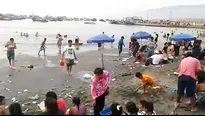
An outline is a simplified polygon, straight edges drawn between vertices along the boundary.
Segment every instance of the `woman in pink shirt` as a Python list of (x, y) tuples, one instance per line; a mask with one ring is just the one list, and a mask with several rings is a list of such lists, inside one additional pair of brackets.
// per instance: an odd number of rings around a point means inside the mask
[(181, 97), (182, 96), (184, 96), (184, 92), (186, 88), (186, 97), (191, 98), (191, 107), (192, 105), (191, 111), (194, 112), (196, 111), (196, 106), (195, 108), (196, 102), (195, 94), (196, 90), (196, 80), (197, 82), (196, 74), (201, 68), (200, 61), (197, 59), (193, 57), (192, 58), (192, 53), (189, 52), (184, 56), (187, 57), (182, 60), (181, 61), (178, 68), (179, 75), (178, 80), (178, 88), (177, 105), (180, 103)]
[(100, 111), (102, 111), (104, 107), (105, 103), (105, 96), (108, 95), (109, 91), (108, 90), (108, 86), (110, 83), (110, 75), (107, 71), (103, 71), (103, 69), (101, 68), (96, 68), (94, 72), (94, 76), (91, 81), (91, 92), (93, 100), (93, 103), (92, 104), (94, 108), (94, 115), (99, 115)]

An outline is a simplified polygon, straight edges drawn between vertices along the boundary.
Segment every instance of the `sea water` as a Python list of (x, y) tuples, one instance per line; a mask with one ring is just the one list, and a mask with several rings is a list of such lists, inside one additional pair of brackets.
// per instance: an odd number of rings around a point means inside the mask
[[(115, 35), (115, 38), (114, 47), (117, 48), (118, 41), (123, 35), (125, 38), (125, 43), (126, 47), (128, 47), (128, 43), (133, 32), (142, 31), (146, 31), (152, 34), (156, 32), (160, 35), (158, 44), (162, 45), (165, 41), (166, 40), (162, 37), (164, 33), (161, 33), (161, 31), (170, 33), (173, 30), (179, 32), (189, 33), (192, 34), (196, 35), (197, 30), (193, 29), (179, 29), (173, 28), (155, 27), (135, 26), (117, 25), (113, 25), (108, 23), (102, 22), (96, 22), (96, 25), (85, 25), (84, 22), (79, 21), (77, 22), (73, 21), (53, 22), (44, 23), (38, 22), (33, 22), (30, 20), (23, 20), (19, 21), (0, 21), (0, 59), (2, 58), (6, 58), (6, 49), (4, 46), (5, 44), (11, 37), (15, 39), (16, 45), (17, 43), (16, 55), (20, 54), (24, 54), (36, 56), (40, 47), (40, 45), (44, 38), (47, 38), (46, 45), (46, 54), (49, 55), (57, 55), (58, 50), (56, 45), (57, 41), (56, 36), (59, 32), (62, 36), (67, 35), (67, 38), (63, 38), (63, 46), (65, 46), (66, 45), (68, 40), (70, 39), (74, 41), (77, 35), (80, 39), (80, 42), (83, 42), (83, 45), (79, 47), (79, 51), (76, 52), (84, 52), (98, 49), (96, 44), (87, 44), (87, 40), (93, 36), (100, 34), (103, 32), (109, 36)], [(21, 32), (24, 33), (28, 33), (29, 37), (20, 36)], [(110, 48), (111, 48), (111, 44), (109, 43), (105, 45), (105, 49)], [(35, 37), (35, 32), (39, 32), (39, 37)], [(145, 42), (144, 40), (141, 42)]]

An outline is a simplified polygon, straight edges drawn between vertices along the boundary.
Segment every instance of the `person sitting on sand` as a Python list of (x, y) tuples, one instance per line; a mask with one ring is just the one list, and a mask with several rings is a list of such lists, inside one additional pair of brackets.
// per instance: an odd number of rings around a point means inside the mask
[(197, 101), (198, 102), (204, 102), (205, 100), (205, 72), (201, 70), (201, 71), (198, 72), (197, 75), (198, 82), (196, 86), (196, 90), (197, 96), (196, 95)]
[(65, 61), (67, 65), (66, 64), (67, 68), (68, 75), (71, 75), (72, 71), (72, 67), (74, 64), (74, 59), (77, 60), (77, 59), (74, 48), (72, 45), (72, 40), (68, 40), (68, 45), (65, 46), (63, 50), (62, 59), (61, 60), (65, 59)]
[(159, 55), (160, 54), (162, 58), (161, 63), (163, 64), (167, 64), (168, 62), (168, 58), (166, 53), (163, 49), (162, 51), (159, 51)]
[(50, 97), (57, 100), (57, 104), (59, 109), (61, 109), (65, 114), (66, 112), (66, 103), (64, 99), (62, 98), (57, 98), (57, 96), (55, 92), (51, 91), (50, 91), (46, 93), (46, 98), (49, 98)]
[(156, 50), (154, 53), (155, 54), (150, 57), (150, 59), (149, 57), (145, 63), (145, 66), (149, 66), (151, 64), (153, 65), (157, 65), (161, 64), (162, 58), (162, 56), (158, 53), (160, 52)]
[(7, 42), (5, 46), (6, 48), (7, 46), (7, 56), (9, 63), (11, 69), (15, 70), (14, 63), (15, 63), (14, 58), (15, 60), (15, 50), (17, 47), (16, 48), (16, 43), (15, 43), (13, 38), (10, 38), (10, 41)]
[(128, 101), (130, 102), (127, 102), (125, 106), (126, 110), (126, 111), (123, 112), (127, 115), (141, 115), (139, 112), (139, 110), (134, 102)]
[(172, 44), (170, 43), (172, 42), (168, 42), (167, 52), (168, 58), (169, 60), (173, 60), (175, 58), (173, 56), (174, 52), (174, 48)]
[(0, 96), (0, 115), (8, 115), (8, 112), (5, 107), (6, 103), (5, 101), (5, 97), (4, 96)]
[(144, 100), (140, 100), (140, 102), (138, 106), (139, 110), (139, 112), (141, 112), (145, 111), (145, 104), (148, 102)]
[(151, 76), (147, 75), (144, 75), (140, 72), (136, 72), (135, 77), (139, 78), (142, 82), (143, 92), (144, 93), (149, 92), (147, 91), (151, 88), (149, 87), (153, 87), (151, 86), (155, 83), (154, 82)]
[(40, 52), (43, 51), (44, 53), (44, 57), (45, 55), (45, 48), (46, 48), (45, 44), (47, 39), (45, 37), (41, 44), (40, 49), (38, 53), (39, 57), (40, 56)]
[(12, 103), (11, 105), (10, 103), (9, 110), (10, 115), (23, 115), (22, 108), (21, 110), (21, 105), (18, 103)]
[(114, 103), (110, 106), (111, 112), (110, 110), (110, 115), (123, 115), (123, 107), (118, 103)]
[(142, 112), (142, 115), (156, 115), (155, 111), (154, 110), (154, 106), (152, 102), (146, 102), (145, 105), (145, 111)]
[(46, 97), (45, 104), (46, 111), (41, 114), (42, 115), (65, 115), (63, 111), (60, 109), (58, 107), (56, 99), (49, 97), (47, 99)]
[(78, 97), (74, 97), (72, 101), (74, 106), (69, 109), (69, 112), (68, 110), (66, 114), (69, 115), (86, 115), (87, 112), (85, 106), (81, 105), (80, 100), (80, 98)]

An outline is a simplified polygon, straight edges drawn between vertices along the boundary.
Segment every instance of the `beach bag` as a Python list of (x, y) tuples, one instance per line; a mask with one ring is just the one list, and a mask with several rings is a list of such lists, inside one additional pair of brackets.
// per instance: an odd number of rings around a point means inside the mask
[(109, 88), (108, 86), (105, 92), (105, 96), (109, 95)]

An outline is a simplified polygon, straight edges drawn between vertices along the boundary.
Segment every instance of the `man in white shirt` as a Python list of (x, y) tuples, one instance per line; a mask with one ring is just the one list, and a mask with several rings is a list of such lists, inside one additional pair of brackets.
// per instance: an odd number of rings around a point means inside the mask
[(71, 75), (72, 66), (74, 65), (74, 59), (77, 60), (75, 53), (74, 48), (72, 45), (72, 40), (68, 40), (68, 45), (67, 45), (64, 47), (62, 57), (62, 61), (64, 58), (67, 65), (67, 69), (68, 75)]
[(154, 65), (159, 65), (162, 59), (162, 57), (159, 53), (159, 51), (155, 51), (155, 54), (151, 56), (153, 66)]

